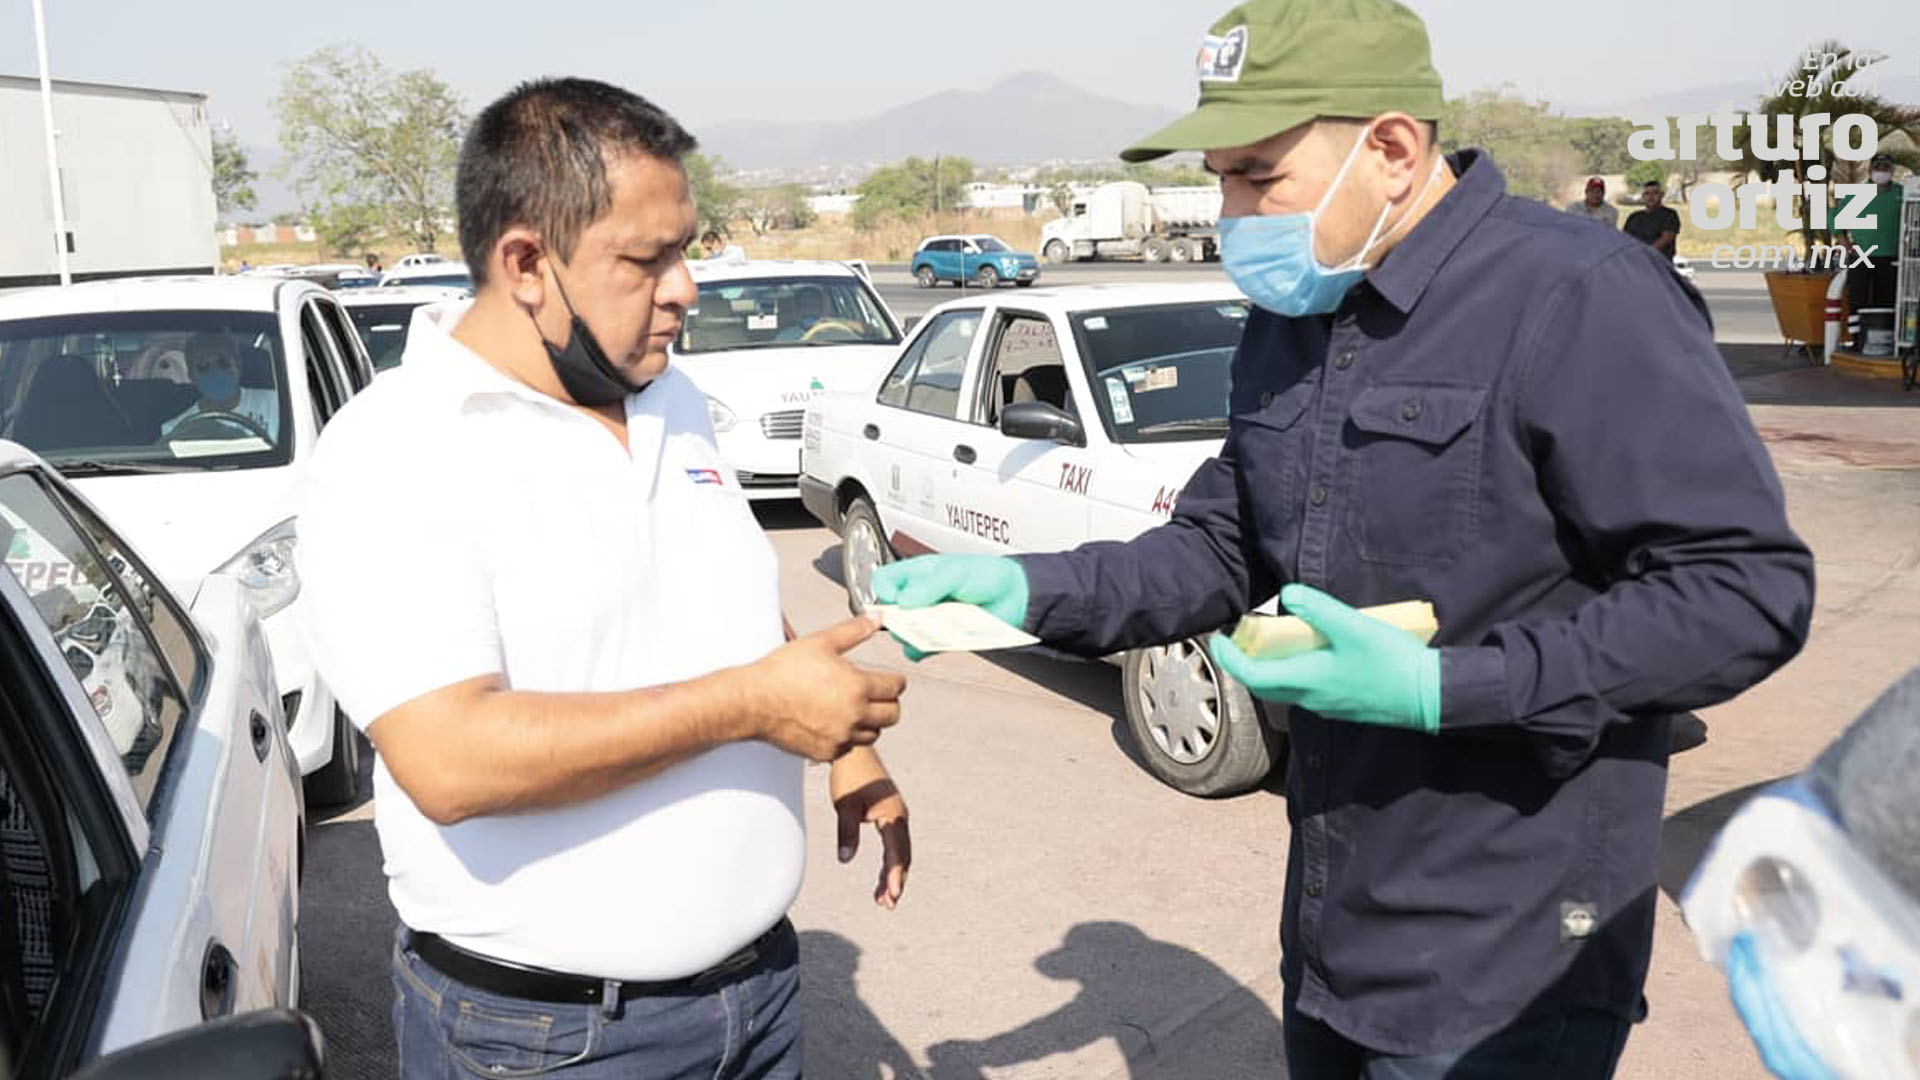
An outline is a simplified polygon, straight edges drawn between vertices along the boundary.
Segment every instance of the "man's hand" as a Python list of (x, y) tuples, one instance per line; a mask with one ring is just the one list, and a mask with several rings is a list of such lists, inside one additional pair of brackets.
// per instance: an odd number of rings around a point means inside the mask
[(899, 674), (862, 669), (842, 656), (880, 629), (876, 619), (861, 616), (792, 640), (758, 662), (738, 670), (747, 689), (749, 714), (756, 738), (815, 761), (833, 761), (853, 748), (873, 744), (884, 729), (898, 722), (906, 679)]
[[(891, 563), (877, 569), (872, 579), (876, 602), (906, 608), (922, 608), (950, 600), (976, 605), (1009, 625), (1023, 629), (1029, 598), (1029, 589), (1025, 572), (1018, 562), (1007, 557), (974, 555), (929, 555)], [(900, 642), (908, 658), (917, 662), (926, 655)]]
[(857, 855), (862, 823), (872, 823), (878, 830), (883, 846), (881, 866), (874, 894), (876, 903), (892, 911), (903, 895), (911, 859), (911, 842), (906, 804), (877, 755), (865, 747), (855, 749), (833, 762), (828, 786), (838, 822), (838, 859), (847, 864)]
[(1289, 612), (1307, 622), (1328, 639), (1328, 647), (1282, 659), (1264, 660), (1248, 656), (1219, 633), (1210, 638), (1210, 652), (1220, 667), (1263, 699), (1302, 707), (1328, 718), (1436, 733), (1440, 722), (1440, 653), (1405, 631), (1365, 615), (1325, 593), (1305, 585), (1291, 584), (1282, 589), (1281, 600)]

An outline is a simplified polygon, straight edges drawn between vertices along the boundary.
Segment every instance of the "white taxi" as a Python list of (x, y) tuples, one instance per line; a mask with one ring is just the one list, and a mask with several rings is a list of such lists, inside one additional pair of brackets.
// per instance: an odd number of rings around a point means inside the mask
[[(804, 430), (800, 496), (812, 513), (842, 536), (842, 576), (856, 612), (872, 602), (873, 569), (897, 557), (934, 552), (1056, 552), (1092, 540), (1126, 540), (1168, 519), (1179, 491), (1201, 462), (1218, 452), (1227, 429), (1230, 360), (1247, 318), (1248, 303), (1231, 285), (1221, 284), (1095, 285), (978, 296), (937, 306), (921, 322), (889, 371), (859, 392), (823, 396), (809, 409)], [(1127, 722), (1152, 772), (1190, 794), (1223, 795), (1253, 787), (1270, 772), (1283, 746), (1244, 688), (1216, 670), (1201, 640), (1128, 651), (1122, 658)]]
[(373, 377), (371, 364), (346, 312), (332, 293), (307, 280), (258, 276), (121, 280), (25, 290), (0, 297), (0, 437), (22, 444), (66, 476), (140, 546), (176, 594), (192, 598), (204, 576), (223, 571), (241, 579), (264, 627), (294, 748), (314, 804), (349, 802), (356, 795), (359, 736), (315, 671), (290, 612), (301, 591), (293, 562), (295, 488), (323, 424)]
[(822, 261), (718, 259), (689, 263), (699, 293), (672, 348), (672, 362), (706, 394), (720, 452), (750, 499), (795, 498), (804, 410), (817, 394), (869, 386), (891, 364), (902, 336), (897, 322), (864, 275), (847, 263)]

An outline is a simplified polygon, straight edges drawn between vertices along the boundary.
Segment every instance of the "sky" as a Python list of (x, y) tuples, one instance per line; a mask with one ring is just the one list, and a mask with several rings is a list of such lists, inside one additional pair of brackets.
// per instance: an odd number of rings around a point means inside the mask
[[(883, 0), (434, 0), (326, 0), (316, 3), (215, 0), (45, 0), (53, 77), (206, 92), (214, 121), (230, 123), (244, 146), (273, 147), (278, 134), (270, 103), (287, 64), (323, 44), (363, 44), (395, 69), (431, 68), (476, 108), (524, 77), (557, 74), (585, 75), (619, 83), (664, 105), (698, 135), (701, 125), (740, 119), (846, 119), (867, 115), (944, 89), (986, 85), (1013, 73), (1041, 69), (1096, 93), (1142, 104), (1184, 107), (1194, 99), (1193, 59), (1206, 26), (1228, 7), (1222, 0), (977, 0), (960, 4)], [(1507, 83), (1526, 96), (1568, 106), (1625, 102), (1704, 86), (1756, 82), (1785, 73), (1794, 55), (1814, 39), (1828, 35), (1889, 54), (1872, 82), (1898, 100), (1920, 101), (1920, 23), (1913, 0), (1744, 0), (1675, 0), (1657, 5), (1550, 4), (1535, 0), (1408, 0), (1426, 22), (1447, 94)], [(35, 75), (31, 0), (0, 0), (0, 74)], [(1828, 26), (1813, 16), (1839, 12)]]

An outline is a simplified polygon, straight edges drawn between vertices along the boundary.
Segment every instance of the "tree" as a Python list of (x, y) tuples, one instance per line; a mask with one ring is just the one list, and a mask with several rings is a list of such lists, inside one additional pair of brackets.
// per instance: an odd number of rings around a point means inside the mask
[(1625, 172), (1625, 181), (1629, 195), (1638, 196), (1644, 186), (1648, 183), (1659, 183), (1664, 186), (1667, 176), (1669, 163), (1660, 159), (1650, 161), (1637, 161)]
[(1582, 157), (1582, 167), (1588, 174), (1603, 174), (1624, 173), (1636, 163), (1628, 151), (1629, 138), (1635, 127), (1630, 120), (1619, 117), (1579, 118), (1570, 121), (1570, 142)]
[(257, 205), (257, 196), (251, 184), (258, 178), (258, 173), (251, 167), (245, 150), (230, 130), (223, 127), (215, 131), (212, 140), (212, 158), (213, 186), (218, 211), (222, 214), (254, 209)]
[(733, 222), (742, 216), (742, 194), (739, 188), (721, 178), (728, 170), (723, 158), (694, 152), (684, 155), (682, 162), (697, 210), (700, 235), (712, 230), (727, 236)]
[(1482, 147), (1490, 152), (1505, 176), (1509, 190), (1515, 194), (1551, 202), (1578, 176), (1586, 160), (1575, 144), (1571, 122), (1551, 112), (1546, 102), (1523, 99), (1505, 85), (1494, 89), (1484, 89), (1444, 103), (1439, 127), (1443, 148), (1450, 151), (1464, 147)]
[(382, 231), (386, 216), (381, 208), (362, 204), (335, 203), (313, 210), (309, 216), (318, 240), (327, 253), (335, 256), (355, 259), (372, 248)]
[(966, 186), (974, 178), (974, 165), (964, 157), (940, 157), (933, 162), (917, 157), (910, 157), (898, 165), (883, 167), (870, 175), (859, 187), (859, 200), (854, 207), (853, 220), (856, 230), (869, 231), (888, 219), (909, 219), (932, 213), (957, 209), (964, 200)]
[(320, 229), (322, 219), (353, 223), (346, 233), (358, 233), (366, 227), (406, 238), (422, 251), (433, 251), (446, 232), (459, 144), (467, 120), (458, 94), (426, 69), (391, 74), (374, 54), (355, 46), (331, 46), (309, 55), (291, 66), (273, 103), (279, 117), (288, 170)]
[(797, 183), (789, 183), (775, 186), (749, 189), (743, 193), (739, 201), (742, 212), (757, 236), (777, 229), (800, 229), (812, 224), (816, 216), (808, 200), (808, 192), (805, 186)]

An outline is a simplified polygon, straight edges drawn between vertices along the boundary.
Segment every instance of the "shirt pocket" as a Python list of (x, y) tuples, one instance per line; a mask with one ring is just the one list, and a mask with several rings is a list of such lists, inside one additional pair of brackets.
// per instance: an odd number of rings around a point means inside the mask
[(1483, 434), (1479, 423), (1487, 394), (1486, 388), (1384, 383), (1359, 391), (1349, 409), (1349, 437), (1357, 481), (1348, 514), (1350, 540), (1361, 559), (1380, 563), (1417, 564), (1449, 561), (1477, 539)]

